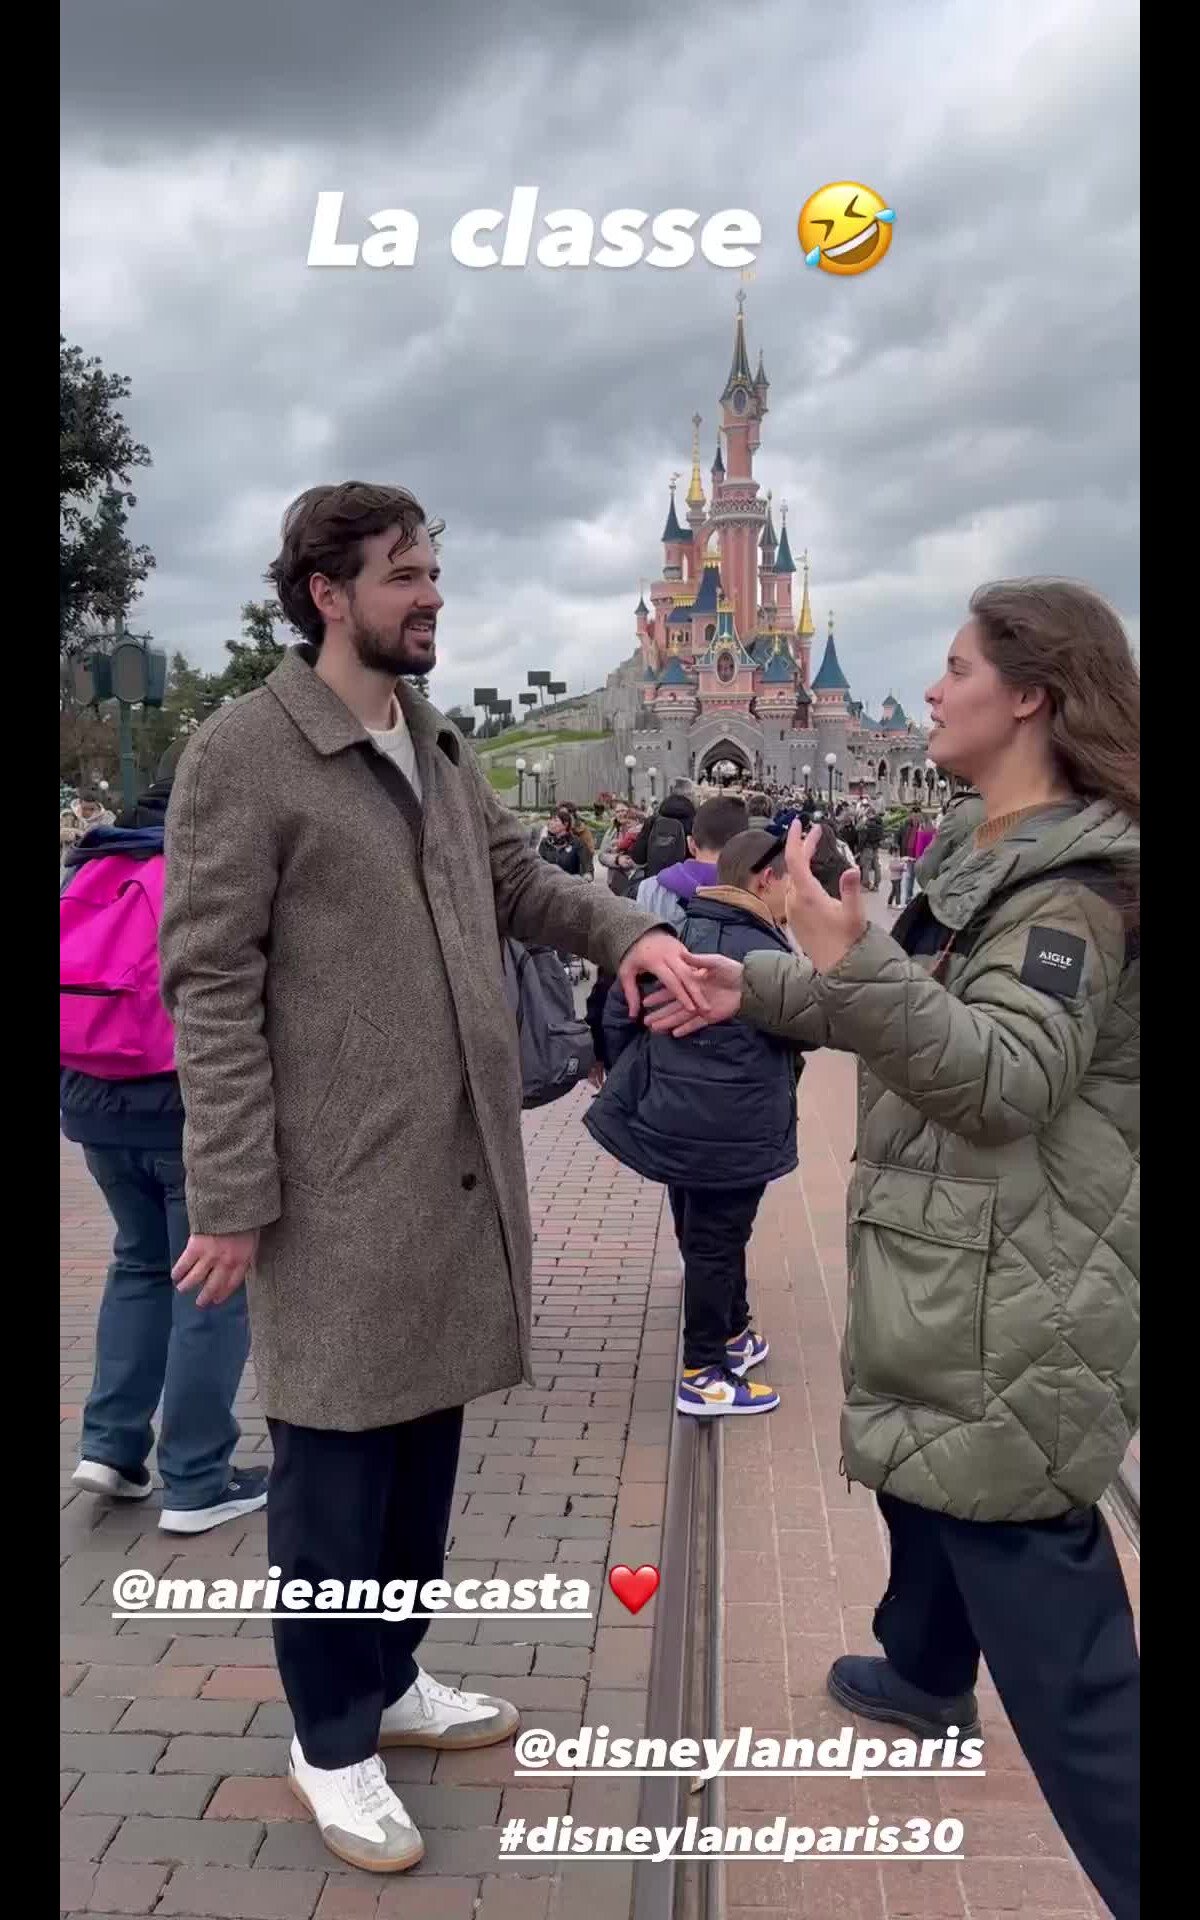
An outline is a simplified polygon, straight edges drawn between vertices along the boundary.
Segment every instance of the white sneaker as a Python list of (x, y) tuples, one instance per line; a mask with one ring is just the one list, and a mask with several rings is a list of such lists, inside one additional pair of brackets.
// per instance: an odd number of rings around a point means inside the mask
[(144, 1481), (136, 1480), (120, 1470), (104, 1463), (81, 1459), (72, 1476), (72, 1484), (97, 1494), (119, 1499), (142, 1500), (150, 1496), (155, 1489), (149, 1471), (143, 1468)]
[(379, 1747), (412, 1746), (449, 1750), (482, 1747), (500, 1742), (511, 1736), (520, 1726), (518, 1710), (511, 1703), (485, 1695), (464, 1692), (438, 1682), (418, 1667), (417, 1678), (407, 1692), (383, 1712), (379, 1737)]
[(415, 1866), (424, 1856), (423, 1840), (397, 1795), (388, 1784), (382, 1761), (377, 1754), (353, 1766), (332, 1770), (319, 1769), (307, 1763), (297, 1738), (292, 1739), (287, 1782), (292, 1792), (313, 1816), (326, 1846), (338, 1858), (354, 1866), (374, 1872), (400, 1872)]

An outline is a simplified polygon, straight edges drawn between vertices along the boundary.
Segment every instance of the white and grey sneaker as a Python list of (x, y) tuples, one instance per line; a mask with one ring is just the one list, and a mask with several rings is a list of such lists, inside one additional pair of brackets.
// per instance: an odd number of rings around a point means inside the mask
[(294, 1795), (310, 1812), (328, 1849), (338, 1858), (361, 1869), (378, 1872), (400, 1872), (415, 1866), (423, 1857), (425, 1848), (420, 1834), (388, 1781), (378, 1754), (354, 1766), (331, 1770), (319, 1769), (306, 1761), (297, 1738), (292, 1738), (287, 1782)]
[(72, 1476), (73, 1484), (85, 1490), (112, 1498), (137, 1501), (147, 1498), (155, 1489), (148, 1469), (141, 1468), (137, 1477), (105, 1463), (81, 1459)]
[(205, 1532), (227, 1521), (260, 1510), (267, 1502), (268, 1469), (255, 1467), (233, 1469), (223, 1494), (208, 1507), (179, 1509), (164, 1506), (160, 1515), (159, 1529), (166, 1532), (189, 1534)]
[(379, 1747), (413, 1746), (443, 1750), (467, 1749), (496, 1744), (510, 1737), (520, 1726), (519, 1712), (511, 1703), (485, 1695), (465, 1692), (439, 1682), (418, 1667), (417, 1678), (407, 1692), (383, 1712), (379, 1737)]

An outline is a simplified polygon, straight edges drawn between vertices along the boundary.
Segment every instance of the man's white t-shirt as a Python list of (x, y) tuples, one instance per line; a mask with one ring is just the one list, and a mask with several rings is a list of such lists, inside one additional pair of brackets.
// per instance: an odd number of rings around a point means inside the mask
[(408, 781), (419, 804), (423, 799), (414, 744), (398, 701), (393, 695), (392, 723), (388, 729), (381, 731), (367, 729), (370, 739), (377, 750), (392, 762)]

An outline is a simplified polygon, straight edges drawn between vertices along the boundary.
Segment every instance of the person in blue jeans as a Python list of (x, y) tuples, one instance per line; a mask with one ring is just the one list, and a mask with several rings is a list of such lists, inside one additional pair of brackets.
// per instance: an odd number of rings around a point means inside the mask
[[(60, 1071), (60, 1116), (64, 1136), (82, 1146), (87, 1167), (107, 1203), (117, 1231), (97, 1325), (95, 1374), (84, 1412), (76, 1486), (117, 1499), (144, 1500), (154, 1491), (146, 1461), (153, 1444), (153, 1416), (162, 1399), (158, 1463), (163, 1485), (162, 1531), (198, 1533), (266, 1504), (266, 1468), (233, 1468), (230, 1461), (241, 1432), (232, 1410), (250, 1344), (245, 1294), (240, 1290), (221, 1305), (198, 1308), (193, 1295), (176, 1291), (170, 1276), (189, 1239), (182, 1152), (184, 1114), (178, 1079), (174, 1072), (127, 1080), (105, 1079), (64, 1067)], [(115, 825), (93, 828), (68, 853), (64, 892), (83, 864), (117, 854), (161, 859), (166, 809), (177, 753), (171, 753), (159, 768), (159, 778)]]

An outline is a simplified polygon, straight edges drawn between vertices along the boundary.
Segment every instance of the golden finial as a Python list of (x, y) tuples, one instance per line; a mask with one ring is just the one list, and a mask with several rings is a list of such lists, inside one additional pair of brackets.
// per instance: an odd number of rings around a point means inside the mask
[(807, 549), (805, 549), (802, 558), (804, 579), (801, 608), (796, 627), (796, 635), (801, 638), (812, 638), (815, 629), (811, 610), (809, 594), (809, 558)]
[(687, 496), (687, 504), (689, 508), (703, 507), (704, 502), (704, 494), (700, 474), (699, 431), (702, 420), (697, 412), (692, 418), (693, 422), (692, 471)]

